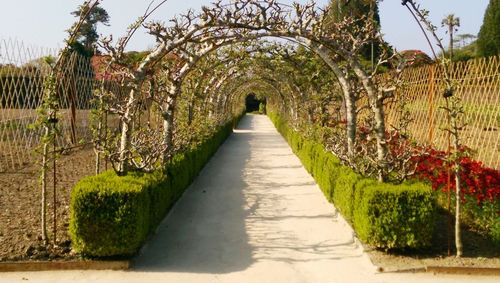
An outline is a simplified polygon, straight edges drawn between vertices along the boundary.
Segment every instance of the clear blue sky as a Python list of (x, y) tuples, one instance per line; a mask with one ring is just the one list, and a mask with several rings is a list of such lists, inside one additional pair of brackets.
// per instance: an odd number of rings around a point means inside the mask
[[(43, 47), (59, 47), (66, 35), (64, 31), (72, 24), (74, 17), (70, 14), (83, 0), (2, 0), (0, 12), (0, 38), (10, 38), (20, 40), (27, 44)], [(387, 41), (400, 50), (409, 49), (419, 49), (429, 53), (429, 49), (422, 34), (409, 13), (401, 4), (401, 0), (384, 0), (380, 5), (380, 12), (383, 32)], [(439, 26), (441, 31), (445, 30), (440, 27), (441, 19), (452, 12), (461, 19), (461, 26), (458, 33), (468, 33), (476, 35), (479, 31), (487, 4), (490, 0), (416, 0), (424, 7), (430, 11), (431, 18), (435, 25)], [(111, 27), (99, 26), (99, 32), (105, 35), (112, 34), (116, 37), (122, 35), (128, 25), (142, 13), (151, 0), (104, 0), (102, 6), (109, 12), (111, 19)], [(198, 9), (203, 5), (209, 5), (210, 0), (170, 0), (163, 8), (157, 11), (153, 18), (167, 21), (172, 16), (189, 8)], [(154, 41), (149, 35), (140, 34), (131, 42), (129, 50), (141, 50), (153, 45)], [(321, 7), (327, 4), (329, 0), (316, 0)], [(293, 0), (280, 0), (284, 3), (291, 3)], [(305, 0), (298, 0), (299, 3), (305, 3)], [(445, 36), (442, 31), (441, 35)]]

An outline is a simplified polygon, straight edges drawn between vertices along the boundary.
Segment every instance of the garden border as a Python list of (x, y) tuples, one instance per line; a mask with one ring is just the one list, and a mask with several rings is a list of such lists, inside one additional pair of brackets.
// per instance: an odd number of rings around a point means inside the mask
[(445, 274), (467, 275), (480, 276), (500, 276), (500, 268), (490, 268), (455, 266), (436, 266), (432, 265), (430, 266), (426, 266), (411, 268), (403, 269), (394, 269), (386, 268), (381, 266), (377, 266), (377, 271), (380, 273), (422, 273)]
[(74, 260), (69, 261), (32, 261), (10, 262), (0, 262), (0, 272), (26, 272), (49, 271), (74, 270), (128, 270), (132, 265), (130, 260), (117, 260), (111, 261), (95, 260), (84, 260), (80, 261)]

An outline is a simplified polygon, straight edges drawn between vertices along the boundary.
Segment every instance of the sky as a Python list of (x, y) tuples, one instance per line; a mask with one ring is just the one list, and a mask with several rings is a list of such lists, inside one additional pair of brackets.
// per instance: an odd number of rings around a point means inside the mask
[[(63, 41), (66, 36), (65, 30), (69, 28), (74, 21), (74, 17), (70, 13), (84, 0), (0, 0), (2, 3), (0, 11), (0, 39), (13, 39), (22, 42), (26, 45), (49, 48), (61, 47)], [(412, 17), (405, 7), (401, 6), (401, 0), (384, 0), (379, 5), (382, 29), (385, 39), (398, 50), (418, 49), (430, 54), (430, 50), (421, 31)], [(441, 20), (447, 15), (452, 13), (461, 19), (461, 26), (457, 34), (470, 34), (477, 35), (481, 26), (485, 11), (489, 0), (415, 0), (430, 12), (430, 17), (435, 26), (439, 26), (440, 36), (445, 37), (444, 28), (441, 27)], [(98, 26), (98, 32), (104, 35), (113, 35), (115, 39), (123, 35), (127, 27), (142, 14), (151, 0), (104, 0), (101, 6), (107, 10), (110, 16), (110, 26)], [(197, 10), (203, 5), (209, 5), (211, 0), (170, 0), (156, 12), (151, 19), (158, 19), (166, 22), (174, 15), (190, 8)], [(139, 33), (129, 45), (129, 50), (143, 50), (154, 45), (154, 39), (147, 34)], [(324, 6), (330, 1), (326, 0), (317, 0), (317, 5)], [(281, 0), (282, 3), (292, 3), (294, 0)], [(307, 0), (296, 0), (296, 2), (303, 3)]]

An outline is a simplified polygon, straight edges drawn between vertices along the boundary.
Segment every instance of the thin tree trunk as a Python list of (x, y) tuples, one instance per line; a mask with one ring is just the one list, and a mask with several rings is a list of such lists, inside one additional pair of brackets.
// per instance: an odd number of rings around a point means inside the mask
[(372, 81), (363, 69), (363, 68), (355, 59), (351, 59), (350, 64), (353, 68), (354, 71), (362, 83), (369, 99), (371, 109), (374, 115), (375, 125), (375, 133), (377, 144), (377, 160), (379, 168), (378, 177), (379, 181), (382, 182), (385, 180), (386, 169), (387, 165), (386, 163), (386, 159), (388, 152), (386, 141), (385, 126), (385, 121), (383, 105), (383, 101), (382, 94), (379, 95), (375, 86), (374, 86)]
[[(53, 161), (53, 240), (54, 246), (57, 242), (57, 190), (56, 192), (57, 185), (57, 181), (56, 152), (56, 141), (55, 139), (51, 142), (53, 142), (53, 157), (52, 155)], [(55, 128), (55, 123), (53, 126)], [(54, 129), (53, 128), (54, 131), (55, 133), (55, 129)]]
[(98, 151), (96, 151), (95, 160), (95, 175), (98, 175), (100, 172), (100, 152)]
[(187, 110), (188, 118), (188, 125), (191, 125), (193, 121), (194, 117), (194, 106), (195, 102), (194, 95), (192, 95), (190, 100), (188, 104), (188, 112)]
[(168, 97), (162, 106), (163, 128), (163, 145), (165, 150), (163, 156), (163, 162), (165, 163), (169, 160), (172, 149), (173, 143), (174, 122), (174, 118), (176, 103), (176, 99), (178, 96), (180, 89), (180, 87), (174, 82), (170, 88), (169, 91)]
[(386, 179), (385, 173), (387, 153), (388, 153), (386, 142), (384, 113), (382, 100), (375, 97), (371, 103), (371, 107), (374, 114), (375, 124), (375, 131), (377, 143), (377, 159), (379, 167), (380, 167), (378, 177), (379, 181), (382, 182)]
[[(46, 206), (47, 190), (47, 180), (48, 158), (48, 149), (49, 145), (48, 142), (44, 142), (42, 156), (42, 168), (41, 185), (42, 189), (41, 200), (41, 233), (43, 244), (46, 245), (48, 240), (47, 233), (46, 216), (46, 212), (47, 204)], [(45, 125), (45, 137), (49, 137), (49, 128)]]
[[(460, 173), (461, 169), (460, 164), (460, 160), (455, 157), (454, 164), (455, 162), (455, 179), (456, 195), (455, 228), (455, 242), (457, 254), (456, 257), (461, 257), (463, 253), (463, 246), (461, 236), (460, 222), (461, 214), (460, 215), (461, 207), (461, 200), (460, 196), (461, 190), (461, 186)], [(459, 129), (457, 122), (457, 117), (451, 115), (452, 121), (452, 128), (454, 140), (454, 149), (457, 154), (460, 150)]]
[(463, 253), (463, 246), (461, 237), (460, 218), (461, 217), (460, 213), (461, 207), (460, 198), (461, 184), (459, 172), (460, 168), (456, 168), (455, 171), (456, 198), (455, 225), (455, 242), (457, 253), (456, 257), (461, 257)]
[[(356, 108), (354, 94), (350, 93), (347, 93), (347, 100), (345, 98), (346, 114), (346, 125), (347, 147), (348, 156), (352, 157), (354, 155), (354, 151), (356, 138), (357, 116), (357, 110)], [(346, 98), (346, 94), (344, 91), (344, 97)]]
[(215, 94), (213, 95), (211, 95), (209, 99), (207, 107), (208, 107), (208, 118), (211, 119), (213, 117), (214, 113), (214, 107), (215, 109), (214, 102), (214, 98)]
[(118, 174), (125, 174), (128, 169), (128, 156), (127, 152), (129, 148), (130, 140), (131, 129), (130, 125), (132, 116), (132, 107), (134, 106), (136, 98), (135, 99), (136, 89), (132, 89), (129, 94), (129, 98), (126, 107), (125, 112), (122, 118), (121, 125), (122, 126), (119, 151), (119, 155)]
[[(98, 175), (100, 172), (100, 147), (99, 149), (97, 145), (95, 149), (95, 175)], [(99, 117), (99, 120), (97, 128), (97, 134), (98, 140), (101, 140), (102, 136), (102, 130), (103, 126), (102, 117)], [(99, 141), (98, 142), (99, 144)]]
[(317, 47), (312, 45), (311, 47), (327, 64), (331, 69), (336, 76), (342, 90), (345, 103), (346, 107), (346, 122), (347, 150), (349, 156), (352, 156), (354, 154), (354, 150), (356, 135), (357, 120), (356, 103), (356, 98), (354, 94), (351, 90), (349, 83), (345, 75), (337, 64), (333, 61), (329, 51), (326, 47), (322, 46)]
[(127, 172), (128, 168), (127, 152), (129, 147), (130, 141), (130, 134), (131, 130), (130, 128), (129, 121), (125, 121), (126, 117), (123, 117), (122, 126), (121, 136), (120, 141), (119, 158), (119, 162), (117, 170), (119, 174), (124, 174)]
[(173, 112), (174, 105), (170, 104), (166, 105), (166, 109), (163, 111), (162, 115), (164, 120), (163, 121), (163, 145), (165, 149), (165, 151), (163, 155), (163, 163), (167, 162), (170, 156), (170, 154), (172, 150), (173, 143), (174, 121), (174, 110)]

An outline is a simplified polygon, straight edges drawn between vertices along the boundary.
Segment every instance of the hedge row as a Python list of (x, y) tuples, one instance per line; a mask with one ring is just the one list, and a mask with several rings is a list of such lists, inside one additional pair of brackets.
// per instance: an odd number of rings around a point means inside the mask
[(327, 198), (334, 203), (336, 207), (355, 230), (360, 240), (374, 247), (388, 249), (419, 248), (430, 246), (434, 227), (435, 207), (435, 200), (430, 187), (422, 183), (406, 183), (399, 185), (380, 183), (375, 180), (363, 177), (344, 166), (340, 162), (333, 154), (325, 151), (323, 146), (315, 141), (309, 140), (289, 128), (285, 121), (272, 112), (268, 114), (280, 133), (284, 136), (305, 167), (312, 175)]
[(118, 176), (112, 171), (108, 171), (96, 176), (87, 177), (79, 181), (72, 191), (70, 209), (70, 234), (74, 251), (83, 255), (93, 257), (127, 256), (135, 254), (140, 248), (150, 233), (153, 232), (172, 206), (180, 197), (218, 148), (232, 132), (233, 127), (239, 119), (235, 120), (220, 128), (215, 135), (188, 151), (175, 155), (166, 167), (153, 173), (130, 173), (126, 176)]

